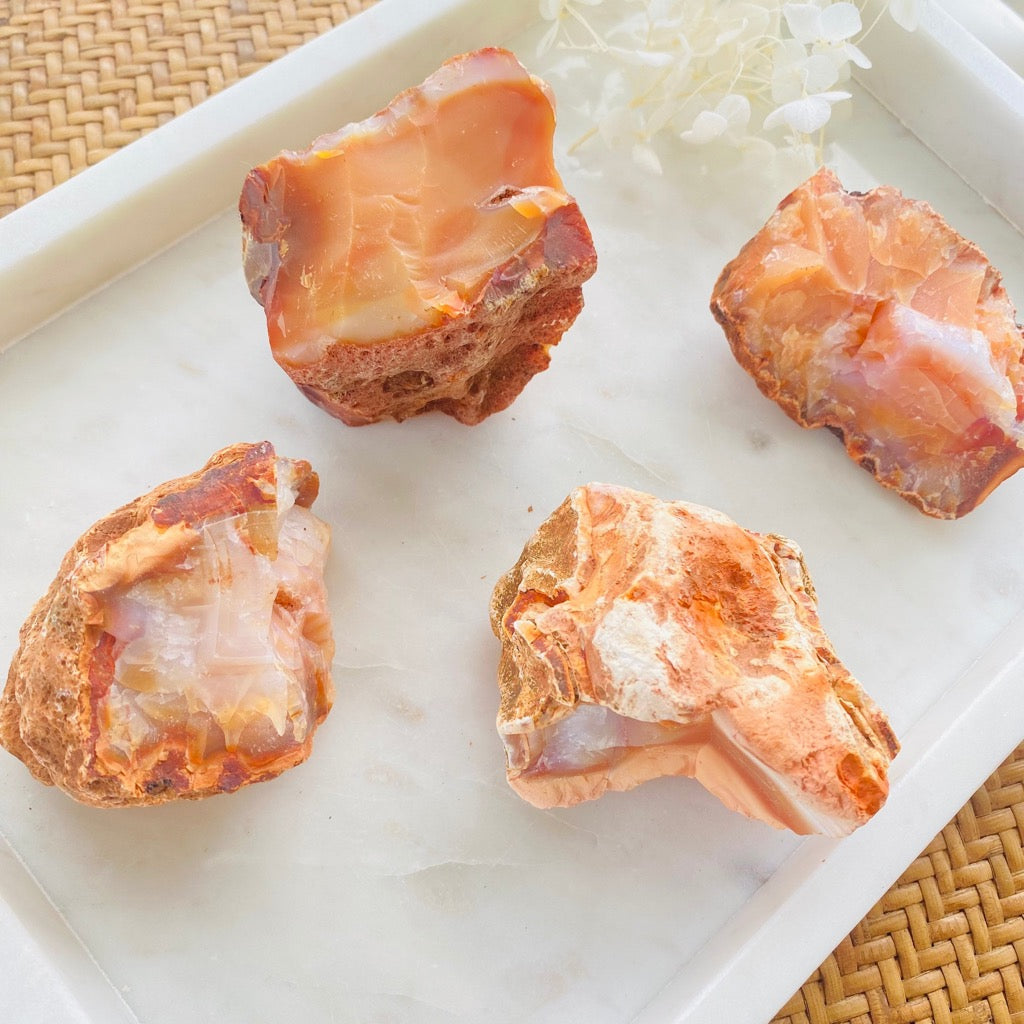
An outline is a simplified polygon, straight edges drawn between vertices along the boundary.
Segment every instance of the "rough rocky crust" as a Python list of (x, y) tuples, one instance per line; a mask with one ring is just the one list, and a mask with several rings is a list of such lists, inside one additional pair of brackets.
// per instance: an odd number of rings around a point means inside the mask
[[(693, 775), (729, 807), (779, 827), (841, 835), (864, 823), (882, 806), (888, 793), (887, 768), (900, 747), (884, 715), (839, 660), (817, 616), (815, 595), (799, 549), (784, 538), (750, 533), (715, 511), (680, 502), (667, 502), (624, 488), (594, 483), (574, 490), (528, 542), (518, 562), (495, 586), (490, 611), (492, 628), (503, 644), (498, 676), (502, 700), (496, 723), (506, 748), (508, 782), (528, 801), (542, 807), (567, 806), (664, 775)], [(606, 708), (629, 720), (666, 726), (665, 741), (609, 749), (583, 767), (553, 768), (544, 762), (546, 731), (588, 705)]]
[[(98, 806), (153, 805), (179, 798), (193, 799), (236, 790), (242, 785), (269, 779), (309, 757), (314, 730), (310, 729), (305, 743), (292, 749), (288, 755), (255, 770), (225, 752), (199, 776), (185, 771), (184, 736), (166, 744), (162, 758), (147, 776), (132, 778), (98, 771), (94, 750), (98, 724), (94, 715), (96, 695), (108, 685), (114, 669), (108, 635), (91, 622), (96, 600), (80, 586), (84, 577), (104, 571), (96, 557), (136, 530), (167, 540), (167, 548), (153, 559), (173, 558), (207, 517), (217, 518), (276, 506), (276, 471), (273, 445), (241, 443), (217, 452), (199, 472), (166, 483), (109, 514), (86, 531), (64, 557), (53, 583), (23, 625), (0, 704), (0, 745), (24, 762), (35, 778), (48, 785), (56, 785), (80, 802)], [(319, 480), (307, 461), (295, 462), (301, 484), (296, 503), (308, 508), (317, 496)], [(329, 676), (321, 678), (317, 725), (327, 716), (334, 695)]]
[[(240, 196), (244, 269), (251, 293), (267, 311), (271, 347), (275, 360), (309, 399), (350, 426), (397, 420), (436, 410), (471, 426), (510, 405), (534, 374), (549, 366), (550, 352), (583, 308), (581, 285), (595, 272), (597, 259), (589, 229), (575, 201), (568, 196), (553, 164), (554, 97), (547, 85), (527, 72), (510, 51), (488, 47), (449, 59), (420, 85), (404, 91), (373, 117), (321, 137), (302, 153), (288, 152), (249, 172)], [(399, 311), (422, 318), (409, 323), (389, 304), (375, 314), (383, 325), (396, 316), (403, 326), (392, 334), (345, 337), (346, 323), (362, 299), (337, 299), (332, 286), (364, 278), (378, 283), (381, 271), (367, 268), (359, 253), (386, 243), (402, 250), (403, 260), (437, 292), (419, 314), (408, 297)], [(486, 207), (514, 209), (517, 201), (535, 209), (519, 223), (539, 223), (539, 231), (511, 245), (509, 234), (492, 237), (466, 230), (467, 262), (439, 271), (433, 261), (445, 235), (426, 213), (441, 208), (447, 221), (461, 223), (453, 238)], [(401, 137), (400, 159), (389, 149), (374, 180), (357, 158), (368, 139), (393, 143)], [(383, 210), (417, 208), (417, 229), (372, 223), (371, 213), (357, 213), (371, 202)], [(488, 87), (504, 90), (486, 112), (462, 124), (459, 113), (442, 115)], [(439, 122), (444, 122), (449, 137), (438, 154), (431, 151)], [(465, 164), (466, 180), (449, 183), (447, 166)], [(487, 156), (506, 161), (498, 170), (477, 156), (484, 137)], [(411, 178), (432, 189), (420, 197)], [(437, 297), (457, 288), (458, 302)], [(395, 297), (410, 288), (396, 281)], [(353, 223), (335, 212), (346, 207)]]
[(596, 255), (589, 229), (574, 201), (551, 214), (540, 236), (529, 247), (495, 270), (480, 296), (470, 309), (437, 327), (373, 344), (333, 343), (317, 362), (305, 366), (277, 360), (306, 397), (352, 427), (390, 419), (400, 421), (435, 409), (471, 426), (510, 405), (533, 375), (548, 368), (551, 350), (583, 309), (582, 284), (596, 272)]

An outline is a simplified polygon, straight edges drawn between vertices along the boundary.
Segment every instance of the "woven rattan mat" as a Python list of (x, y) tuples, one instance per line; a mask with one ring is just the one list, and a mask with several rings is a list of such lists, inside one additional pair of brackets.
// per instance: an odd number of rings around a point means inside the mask
[(772, 1024), (904, 1024), (924, 1022), (939, 1024), (1024, 1024), (1024, 988), (1021, 965), (1024, 961), (1024, 753), (1023, 743), (986, 782), (779, 1013)]
[(309, 0), (11, 0), (0, 0), (0, 217), (8, 213), (236, 81), (370, 6), (375, 0), (346, 0), (332, 3)]
[[(0, 217), (250, 73), (371, 5), (375, 0), (320, 3), (309, 0), (52, 0), (0, 0)], [(1024, 959), (1024, 744), (987, 782), (778, 1014), (773, 1024), (982, 1024), (1024, 1024), (1024, 988), (1020, 966)]]

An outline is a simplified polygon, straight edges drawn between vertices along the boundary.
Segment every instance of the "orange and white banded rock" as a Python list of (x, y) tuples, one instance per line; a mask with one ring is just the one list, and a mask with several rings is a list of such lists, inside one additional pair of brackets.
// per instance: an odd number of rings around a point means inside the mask
[(245, 271), (252, 295), (265, 307), (271, 349), (276, 360), (308, 398), (352, 426), (408, 417), (436, 408), (470, 425), (509, 405), (533, 375), (549, 366), (549, 352), (583, 308), (581, 284), (596, 271), (596, 256), (589, 230), (576, 202), (567, 194), (553, 163), (554, 101), (547, 85), (527, 72), (510, 52), (492, 47), (452, 58), (421, 85), (402, 93), (380, 113), (317, 139), (305, 152), (287, 151), (249, 173), (240, 200)]
[(105, 806), (154, 803), (213, 795), (276, 776), (309, 756), (315, 729), (327, 715), (333, 698), (330, 671), (334, 648), (323, 576), (330, 529), (310, 511), (319, 482), (309, 463), (278, 457), (270, 443), (235, 445), (216, 454), (199, 473), (169, 482), (100, 520), (69, 550), (51, 587), (25, 623), (0, 704), (0, 742), (46, 784), (54, 784), (84, 803)]
[(828, 427), (842, 438), (851, 457), (928, 516), (956, 519), (976, 507), (996, 486), (1024, 465), (1024, 335), (997, 272), (975, 245), (961, 237), (926, 203), (906, 199), (894, 188), (882, 187), (863, 194), (845, 192), (835, 174), (823, 169), (783, 200), (765, 226), (724, 269), (714, 288), (711, 306), (740, 364), (753, 376), (761, 390), (803, 427)]
[(746, 531), (717, 511), (682, 502), (669, 502), (620, 487), (592, 484), (574, 490), (527, 544), (517, 564), (496, 585), (491, 606), (491, 625), (502, 643), (498, 729), (506, 748), (508, 781), (523, 798), (540, 807), (567, 806), (666, 775), (691, 775), (733, 810), (798, 833), (848, 834), (878, 811), (888, 795), (887, 767), (899, 747), (886, 719), (838, 659), (817, 617), (815, 596), (799, 549), (788, 539)]

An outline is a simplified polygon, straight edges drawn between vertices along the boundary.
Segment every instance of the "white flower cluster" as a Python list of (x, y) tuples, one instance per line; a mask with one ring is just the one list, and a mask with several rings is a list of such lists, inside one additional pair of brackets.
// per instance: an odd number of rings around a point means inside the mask
[[(756, 0), (539, 0), (540, 15), (551, 23), (540, 42), (539, 55), (554, 48), (603, 65), (603, 87), (588, 111), (595, 126), (580, 142), (597, 133), (612, 146), (628, 145), (638, 163), (658, 171), (661, 165), (651, 140), (668, 132), (695, 146), (721, 141), (743, 148), (774, 148), (772, 136), (781, 132), (787, 143), (806, 145), (828, 122), (834, 104), (851, 97), (841, 86), (848, 77), (851, 63), (866, 69), (871, 63), (856, 43), (865, 35), (859, 2)], [(883, 9), (902, 27), (913, 31), (923, 0), (884, 0)]]

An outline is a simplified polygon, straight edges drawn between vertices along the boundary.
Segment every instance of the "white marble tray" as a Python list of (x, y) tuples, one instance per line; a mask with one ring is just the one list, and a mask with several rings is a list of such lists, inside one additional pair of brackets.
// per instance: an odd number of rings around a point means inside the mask
[[(18, 628), (72, 541), (100, 515), (235, 441), (271, 438), (283, 453), (310, 459), (323, 478), (318, 510), (336, 529), (329, 579), (337, 640), (337, 703), (309, 762), (273, 783), (194, 805), (110, 812), (88, 809), (34, 783), (15, 759), (0, 756), (0, 956), (22, 967), (0, 993), (0, 1020), (165, 1024), (178, 1021), (454, 1022), (759, 1024), (772, 1014), (1024, 735), (1023, 666), (1024, 551), (1018, 541), (1024, 474), (1010, 481), (961, 523), (932, 522), (877, 486), (827, 434), (801, 431), (762, 397), (734, 362), (706, 304), (716, 274), (794, 181), (754, 189), (741, 176), (709, 173), (683, 154), (655, 179), (597, 146), (560, 165), (590, 222), (602, 261), (580, 320), (512, 409), (470, 430), (440, 416), (353, 431), (303, 400), (268, 357), (261, 310), (249, 299), (240, 270), (235, 195), (249, 165), (375, 107), (453, 53), (486, 43), (511, 43), (533, 66), (534, 4), (484, 0), (388, 1), (0, 221), (0, 324), (9, 347), (0, 358), (1, 663), (14, 653)], [(485, 618), (490, 589), (536, 526), (573, 485), (598, 478), (719, 507), (750, 528), (787, 534), (803, 546), (819, 592), (822, 618), (842, 658), (887, 711), (903, 743), (887, 808), (844, 842), (798, 839), (731, 814), (689, 780), (663, 780), (568, 811), (536, 812), (507, 790), (494, 722), (497, 646)], [(851, 188), (887, 181), (933, 203), (1003, 269), (1009, 291), (1024, 303), (1021, 236), (862, 90), (838, 135), (833, 161)], [(581, 128), (563, 101), (561, 149)]]

